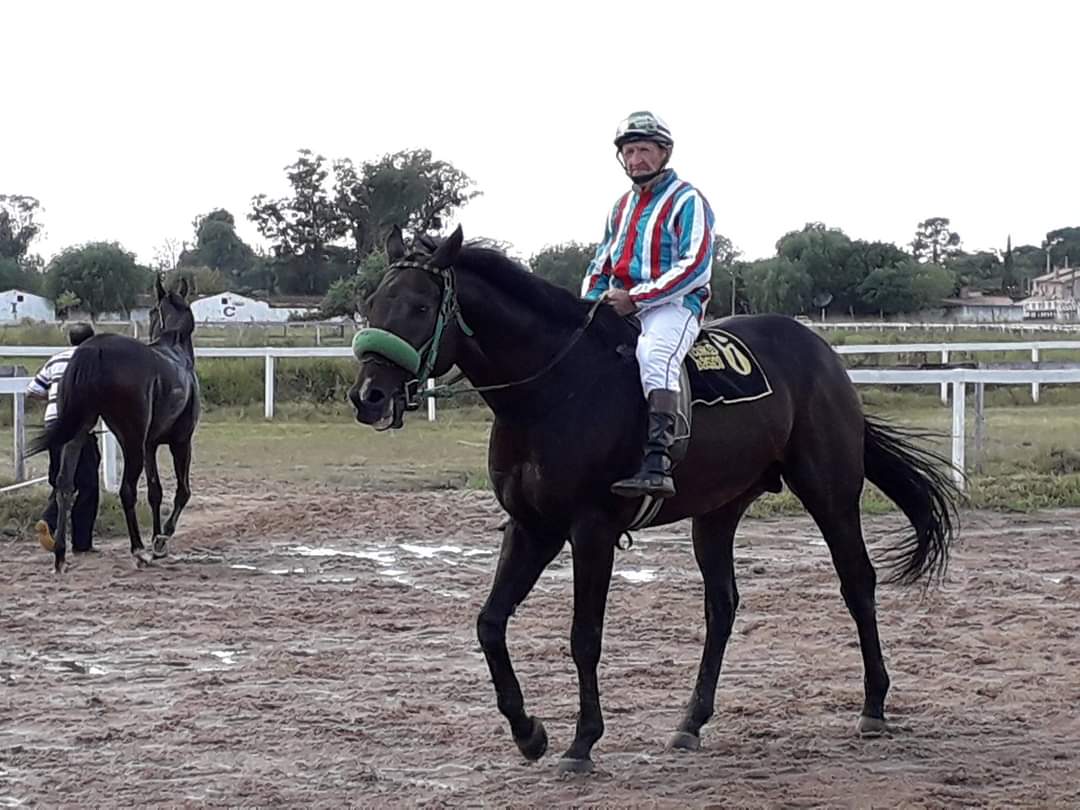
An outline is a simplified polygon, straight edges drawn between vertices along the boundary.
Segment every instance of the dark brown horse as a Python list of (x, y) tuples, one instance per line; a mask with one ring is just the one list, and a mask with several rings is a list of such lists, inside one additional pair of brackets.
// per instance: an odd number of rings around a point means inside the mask
[[(427, 241), (408, 255), (398, 232), (387, 245), (392, 266), (369, 302), (371, 330), (359, 333), (354, 348), (360, 360), (358, 379), (349, 393), (359, 421), (382, 428), (401, 425), (404, 407), (417, 384), (456, 365), (482, 394), (495, 416), (490, 438), (489, 471), (496, 496), (509, 515), (492, 589), (478, 619), (478, 633), (502, 712), (523, 755), (536, 760), (546, 751), (547, 737), (542, 722), (527, 713), (505, 643), (508, 619), (567, 541), (572, 545), (575, 599), (570, 643), (579, 678), (580, 706), (575, 737), (560, 763), (560, 771), (591, 770), (591, 748), (604, 732), (597, 677), (606, 601), (617, 544), (640, 504), (610, 494), (612, 482), (638, 469), (647, 415), (633, 350), (637, 330), (604, 305), (594, 312), (587, 303), (527, 272), (496, 250), (463, 246), (460, 229), (439, 245)], [(861, 534), (860, 497), (867, 478), (899, 505), (915, 529), (891, 551), (892, 579), (905, 584), (944, 573), (952, 540), (955, 495), (942, 459), (913, 445), (911, 436), (864, 416), (858, 396), (839, 359), (826, 342), (791, 318), (767, 315), (726, 319), (723, 326), (750, 347), (772, 383), (773, 395), (747, 404), (694, 409), (691, 445), (676, 472), (677, 496), (665, 502), (656, 525), (693, 517), (693, 546), (704, 581), (707, 634), (697, 681), (670, 745), (691, 750), (700, 746), (700, 729), (713, 714), (715, 689), (738, 602), (732, 545), (739, 520), (755, 498), (786, 483), (815, 519), (828, 545), (846, 604), (856, 624), (866, 676), (858, 731), (868, 735), (885, 731), (884, 703), (889, 686), (875, 615), (876, 575)]]
[[(186, 278), (181, 281), (177, 292), (166, 292), (159, 277), (156, 283), (157, 303), (151, 313), (150, 344), (116, 334), (99, 334), (79, 345), (67, 367), (60, 386), (58, 418), (29, 445), (28, 456), (50, 447), (63, 446), (57, 489), (59, 512), (54, 550), (55, 570), (60, 573), (65, 566), (67, 525), (73, 491), (74, 472), (84, 439), (100, 417), (117, 437), (125, 460), (120, 495), (130, 539), (131, 551), (140, 565), (166, 553), (166, 539), (174, 533), (179, 516), (190, 497), (191, 441), (200, 413), (199, 385), (195, 374), (193, 343), (194, 319), (186, 300), (188, 289)], [(170, 446), (177, 480), (173, 510), (162, 528), (160, 507), (163, 495), (155, 455), (162, 444)], [(137, 485), (145, 464), (148, 496), (153, 518), (153, 556), (144, 550), (135, 509)]]

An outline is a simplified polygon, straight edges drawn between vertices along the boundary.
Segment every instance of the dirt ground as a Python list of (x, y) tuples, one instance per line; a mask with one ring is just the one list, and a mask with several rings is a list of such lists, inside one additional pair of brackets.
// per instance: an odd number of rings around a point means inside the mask
[[(577, 685), (568, 640), (571, 603), (569, 552), (563, 552), (510, 624), (509, 643), (530, 711), (546, 721), (552, 749), (537, 765), (521, 759), (499, 712), (473, 628), (498, 553), (500, 513), (487, 493), (368, 493), (327, 488), (263, 488), (227, 498), (224, 484), (201, 489), (172, 546), (173, 557), (147, 570), (134, 570), (122, 539), (107, 541), (61, 578), (53, 577), (50, 557), (26, 540), (0, 542), (0, 807), (225, 806), (263, 807), (596, 805), (658, 807), (1078, 807), (1080, 791), (1080, 510), (1023, 516), (968, 513), (948, 584), (924, 596), (917, 590), (879, 589), (879, 619), (893, 686), (888, 704), (891, 735), (863, 741), (852, 733), (861, 702), (861, 667), (856, 638), (820, 537), (807, 518), (745, 522), (738, 540), (738, 572), (742, 603), (718, 690), (717, 711), (698, 753), (667, 753), (663, 748), (689, 694), (703, 642), (702, 589), (683, 525), (640, 533), (631, 551), (618, 552), (600, 673), (607, 732), (594, 751), (597, 773), (564, 781), (555, 775), (555, 761), (572, 739)], [(871, 539), (900, 525), (894, 516), (866, 520)]]

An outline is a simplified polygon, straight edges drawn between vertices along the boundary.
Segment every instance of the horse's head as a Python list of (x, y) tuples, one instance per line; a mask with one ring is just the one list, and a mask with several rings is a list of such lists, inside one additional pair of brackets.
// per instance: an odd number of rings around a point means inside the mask
[(358, 332), (353, 340), (353, 349), (360, 363), (357, 380), (348, 393), (359, 422), (381, 429), (402, 427), (405, 407), (412, 405), (416, 387), (422, 387), (428, 379), (444, 373), (453, 365), (457, 341), (461, 333), (458, 317), (458, 303), (454, 284), (453, 265), (462, 246), (462, 232), (460, 227), (439, 246), (427, 240), (421, 240), (421, 248), (407, 251), (400, 230), (396, 227), (385, 244), (391, 266), (367, 304), (369, 327)]
[(189, 336), (193, 333), (195, 325), (193, 315), (186, 299), (189, 291), (187, 279), (182, 277), (175, 291), (166, 291), (161, 274), (155, 280), (157, 303), (150, 313), (149, 325), (150, 341), (157, 340), (164, 332), (174, 331), (184, 336)]

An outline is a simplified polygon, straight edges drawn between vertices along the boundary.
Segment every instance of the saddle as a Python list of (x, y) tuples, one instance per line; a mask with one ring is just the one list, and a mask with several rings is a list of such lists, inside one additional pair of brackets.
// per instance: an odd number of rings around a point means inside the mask
[[(687, 355), (681, 369), (677, 419), (677, 441), (669, 448), (673, 470), (685, 457), (689, 444), (694, 406), (709, 407), (739, 404), (769, 397), (773, 392), (767, 376), (750, 349), (742, 340), (713, 322), (705, 324)], [(649, 525), (659, 512), (663, 500), (646, 496), (642, 500), (642, 504), (628, 529), (633, 530)]]

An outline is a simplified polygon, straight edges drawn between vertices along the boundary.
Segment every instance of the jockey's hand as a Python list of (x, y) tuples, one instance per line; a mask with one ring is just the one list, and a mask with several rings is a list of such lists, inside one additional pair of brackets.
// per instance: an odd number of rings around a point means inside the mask
[(636, 312), (637, 308), (628, 291), (621, 289), (613, 289), (606, 290), (603, 297), (604, 302), (612, 307), (619, 316), (626, 316)]

